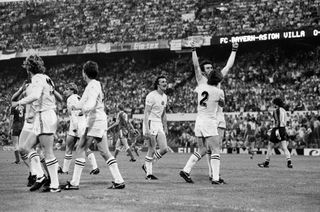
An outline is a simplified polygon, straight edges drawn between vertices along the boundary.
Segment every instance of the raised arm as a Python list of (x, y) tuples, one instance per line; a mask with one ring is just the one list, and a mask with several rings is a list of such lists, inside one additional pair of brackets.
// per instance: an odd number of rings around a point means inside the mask
[(227, 62), (226, 66), (221, 70), (221, 72), (224, 78), (226, 76), (233, 65), (235, 60), (236, 54), (239, 44), (237, 43), (233, 43), (232, 46), (232, 50)]
[(199, 61), (196, 50), (195, 43), (193, 42), (191, 42), (192, 52), (192, 60), (194, 68), (196, 80), (198, 84), (199, 80), (200, 81), (203, 76), (201, 72)]

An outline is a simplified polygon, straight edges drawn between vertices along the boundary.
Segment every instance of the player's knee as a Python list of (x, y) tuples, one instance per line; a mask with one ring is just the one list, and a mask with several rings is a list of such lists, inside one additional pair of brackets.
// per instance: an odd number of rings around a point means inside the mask
[(87, 150), (86, 153), (87, 158), (88, 156), (89, 155), (93, 152), (91, 150)]
[(160, 154), (163, 155), (167, 153), (168, 151), (168, 147), (166, 147), (160, 150)]
[(218, 147), (213, 147), (211, 150), (211, 154), (220, 154), (220, 148)]
[(109, 157), (107, 153), (105, 152), (100, 152), (100, 154), (104, 159), (106, 162), (109, 158)]

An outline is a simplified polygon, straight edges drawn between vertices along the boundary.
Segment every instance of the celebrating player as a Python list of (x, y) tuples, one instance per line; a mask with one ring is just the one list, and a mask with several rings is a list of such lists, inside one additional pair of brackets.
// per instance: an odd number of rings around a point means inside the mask
[(102, 87), (100, 82), (96, 80), (99, 72), (97, 63), (92, 61), (87, 61), (83, 66), (82, 75), (87, 84), (84, 92), (78, 104), (71, 109), (76, 110), (80, 110), (86, 115), (87, 119), (86, 129), (84, 135), (81, 137), (76, 150), (76, 157), (72, 180), (67, 182), (62, 188), (66, 190), (78, 190), (82, 171), (85, 165), (85, 153), (90, 145), (91, 145), (94, 139), (97, 141), (97, 146), (100, 153), (106, 162), (114, 179), (110, 188), (111, 189), (121, 189), (125, 188), (124, 181), (119, 171), (118, 166), (116, 160), (112, 155), (109, 150), (106, 131), (107, 125), (107, 116), (104, 109), (104, 94), (102, 90)]
[[(207, 84), (208, 79), (207, 78), (209, 75), (213, 70), (213, 66), (211, 62), (206, 60), (199, 64), (199, 62), (194, 42), (191, 43), (192, 49), (192, 59), (194, 67), (196, 79), (198, 85), (203, 84)], [(221, 71), (222, 76), (225, 77), (228, 73), (232, 67), (234, 63), (239, 44), (237, 43), (233, 43), (232, 46), (232, 50), (226, 65)], [(223, 111), (223, 108), (218, 106), (217, 116), (218, 122), (218, 131), (220, 138), (220, 142), (222, 145), (222, 142), (224, 135), (226, 127), (226, 123)], [(210, 181), (212, 179), (211, 160), (211, 154), (210, 149), (207, 154), (207, 161), (209, 169), (209, 177)], [(220, 82), (218, 86), (220, 89)], [(219, 180), (222, 182), (222, 179)]]
[(268, 142), (268, 148), (265, 162), (261, 163), (258, 164), (259, 167), (264, 168), (269, 168), (270, 159), (272, 151), (275, 145), (279, 143), (281, 144), (281, 148), (282, 148), (287, 159), (287, 167), (289, 168), (293, 168), (293, 166), (291, 160), (291, 156), (289, 151), (287, 147), (288, 144), (286, 140), (287, 138), (286, 128), (287, 118), (286, 111), (284, 108), (284, 104), (281, 98), (275, 98), (272, 102), (276, 107), (276, 109), (273, 114), (275, 125), (271, 132), (269, 144)]
[(186, 164), (184, 168), (180, 171), (180, 175), (185, 181), (189, 183), (194, 183), (190, 176), (190, 173), (195, 164), (210, 150), (211, 154), (210, 161), (211, 168), (213, 171), (212, 180), (212, 184), (222, 184), (219, 177), (220, 169), (220, 150), (221, 146), (218, 131), (218, 120), (217, 116), (218, 106), (223, 107), (224, 103), (224, 92), (218, 88), (218, 85), (223, 78), (221, 72), (217, 71), (211, 71), (208, 80), (207, 84), (201, 84), (197, 86), (196, 91), (198, 95), (198, 99), (197, 116), (195, 126), (195, 135), (197, 138), (197, 140), (199, 151), (192, 154)]
[[(66, 149), (63, 166), (61, 173), (68, 173), (70, 165), (72, 158), (72, 152), (76, 143), (79, 139), (84, 133), (86, 126), (86, 118), (84, 114), (79, 110), (72, 110), (72, 108), (76, 106), (79, 102), (80, 98), (78, 94), (78, 86), (74, 83), (69, 83), (66, 88), (64, 93), (67, 98), (67, 104), (68, 112), (70, 120), (70, 124), (69, 129), (66, 140)], [(100, 171), (97, 165), (96, 159), (94, 154), (89, 148), (86, 152), (86, 156), (87, 156), (92, 166), (92, 170), (90, 174), (98, 175)]]
[[(149, 93), (146, 97), (146, 101), (144, 113), (143, 130), (143, 134), (149, 138), (151, 138), (147, 140), (148, 151), (145, 157), (145, 163), (142, 167), (146, 174), (146, 180), (157, 180), (158, 178), (153, 175), (152, 163), (162, 158), (163, 155), (167, 153), (168, 149), (167, 145), (166, 134), (168, 133), (166, 113), (165, 109), (167, 104), (167, 95), (164, 93), (167, 87), (167, 79), (163, 76), (158, 76), (154, 83), (154, 90)], [(160, 149), (156, 150), (157, 143)]]
[(48, 76), (44, 74), (45, 69), (43, 60), (38, 55), (30, 55), (24, 62), (23, 66), (31, 77), (30, 92), (27, 96), (17, 102), (12, 102), (12, 107), (34, 103), (33, 104), (35, 111), (33, 126), (33, 133), (37, 136), (35, 137), (31, 134), (22, 148), (23, 152), (28, 154), (28, 158), (37, 175), (37, 179), (34, 185), (30, 189), (30, 191), (34, 191), (40, 188), (47, 180), (42, 169), (37, 153), (33, 148), (38, 140), (44, 149), (45, 160), (51, 180), (50, 185), (48, 188), (43, 189), (44, 192), (60, 192), (57, 170), (58, 170), (58, 162), (54, 154), (53, 150), (54, 134), (57, 128), (57, 118), (55, 110), (56, 108), (54, 90), (54, 84)]

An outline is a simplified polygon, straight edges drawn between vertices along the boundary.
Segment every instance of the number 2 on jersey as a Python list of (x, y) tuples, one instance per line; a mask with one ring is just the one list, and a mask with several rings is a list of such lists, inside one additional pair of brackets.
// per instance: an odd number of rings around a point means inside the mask
[(206, 102), (208, 101), (208, 97), (209, 95), (207, 91), (205, 91), (201, 93), (201, 96), (204, 98), (201, 99), (199, 104), (201, 105), (199, 106), (207, 107), (207, 103)]

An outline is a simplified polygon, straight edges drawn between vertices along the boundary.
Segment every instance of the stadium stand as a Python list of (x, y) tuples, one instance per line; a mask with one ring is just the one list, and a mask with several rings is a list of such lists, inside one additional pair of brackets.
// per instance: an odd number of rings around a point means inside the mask
[[(14, 49), (16, 51), (46, 47), (58, 47), (77, 46), (101, 42), (121, 43), (126, 42), (184, 38), (191, 35), (234, 35), (247, 33), (266, 32), (274, 30), (297, 29), (319, 26), (320, 8), (320, 0), (311, 0), (307, 1), (289, 0), (282, 1), (276, 0), (243, 1), (237, 0), (203, 1), (147, 0), (137, 2), (124, 0), (119, 1), (111, 0), (105, 1), (68, 0), (64, 1), (34, 1), (0, 2), (0, 50)], [(259, 48), (255, 51), (247, 47), (246, 51), (239, 52), (235, 64), (223, 85), (226, 95), (226, 112), (260, 112), (257, 116), (260, 126), (268, 131), (270, 124), (266, 120), (270, 119), (271, 97), (280, 96), (285, 99), (291, 111), (309, 111), (304, 114), (292, 115), (288, 125), (292, 125), (297, 135), (291, 146), (299, 146), (320, 147), (319, 114), (310, 111), (320, 111), (320, 76), (319, 45), (293, 49), (281, 46), (277, 43), (265, 48)], [(196, 84), (193, 73), (190, 55), (170, 55), (161, 59), (132, 56), (126, 54), (110, 59), (105, 62), (100, 61), (101, 73), (100, 79), (104, 84), (107, 97), (106, 104), (109, 114), (113, 114), (120, 100), (130, 114), (143, 114), (145, 96), (148, 92), (156, 75), (163, 74), (167, 76), (170, 84), (168, 89), (169, 101), (168, 113), (196, 113), (196, 99), (193, 91)], [(11, 95), (25, 77), (17, 66), (9, 64), (0, 71), (1, 129), (3, 143), (8, 142), (7, 135), (9, 100)], [(67, 82), (74, 81), (83, 89), (84, 84), (81, 78), (81, 63), (67, 61), (62, 64), (50, 64), (47, 71), (56, 84), (57, 90), (62, 93)], [(193, 122), (170, 122), (170, 145), (194, 145)], [(244, 114), (237, 117), (228, 118), (228, 135), (224, 145), (241, 146), (241, 138), (243, 131), (242, 125), (247, 118)], [(66, 106), (63, 104), (58, 107), (62, 125), (58, 132), (65, 131), (67, 127)], [(215, 68), (220, 69), (225, 65), (225, 58), (218, 57), (219, 52), (209, 56), (215, 62)], [(201, 57), (208, 56), (202, 52)]]

